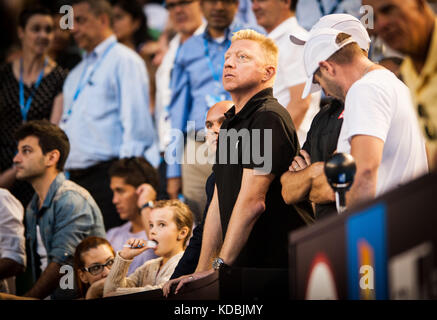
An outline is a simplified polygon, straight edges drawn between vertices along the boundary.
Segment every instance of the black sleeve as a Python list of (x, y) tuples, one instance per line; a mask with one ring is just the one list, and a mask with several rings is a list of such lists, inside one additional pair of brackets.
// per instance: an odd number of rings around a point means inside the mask
[(251, 143), (243, 143), (242, 150), (243, 155), (250, 155), (250, 163), (243, 163), (243, 168), (256, 169), (266, 174), (272, 174), (279, 176), (288, 169), (292, 159), (297, 153), (299, 149), (297, 137), (296, 133), (292, 127), (287, 125), (283, 119), (275, 112), (268, 111), (259, 113), (251, 124), (250, 133), (251, 131)]
[(175, 269), (175, 270), (170, 279), (175, 279), (181, 276), (194, 273), (198, 263), (200, 255), (201, 249), (202, 240), (204, 223), (206, 218), (207, 212), (213, 196), (215, 183), (215, 176), (213, 172), (207, 180), (205, 190), (206, 188), (207, 200), (202, 221), (199, 225), (195, 227), (193, 231), (193, 235), (190, 240), (189, 244)]

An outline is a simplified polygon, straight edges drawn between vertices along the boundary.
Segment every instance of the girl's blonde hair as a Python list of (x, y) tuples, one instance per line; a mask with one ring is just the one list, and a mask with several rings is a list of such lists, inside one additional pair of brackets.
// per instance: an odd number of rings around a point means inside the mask
[(239, 40), (249, 40), (257, 42), (263, 50), (266, 64), (274, 66), (276, 70), (278, 63), (278, 53), (279, 51), (277, 46), (273, 40), (255, 31), (250, 29), (245, 29), (234, 33), (232, 39), (231, 38), (232, 43)]
[(189, 238), (190, 238), (193, 226), (193, 214), (189, 207), (181, 201), (177, 200), (162, 200), (154, 202), (153, 209), (163, 208), (167, 208), (167, 207), (172, 209), (173, 213), (174, 220), (179, 231), (184, 227), (188, 227), (188, 232), (186, 238), (184, 239), (183, 246), (185, 248)]

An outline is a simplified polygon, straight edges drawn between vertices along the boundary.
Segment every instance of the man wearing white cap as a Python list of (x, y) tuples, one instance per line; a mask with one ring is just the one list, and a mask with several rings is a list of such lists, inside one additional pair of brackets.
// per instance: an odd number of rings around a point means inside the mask
[(321, 28), (312, 32), (304, 47), (304, 62), (308, 79), (303, 93), (303, 97), (322, 88), (327, 94), (345, 102), (344, 119), (336, 151), (349, 153), (355, 158), (357, 169), (354, 183), (347, 197), (347, 205), (350, 206), (367, 199), (371, 199), (427, 173), (428, 168), (424, 143), (414, 114), (408, 89), (394, 74), (382, 67), (375, 64), (362, 54), (362, 50), (351, 36), (335, 29)]
[[(334, 195), (330, 187), (326, 182), (326, 178), (323, 173), (324, 162), (330, 158), (337, 148), (337, 143), (343, 121), (344, 102), (337, 99), (333, 99), (322, 107), (319, 113), (315, 116), (307, 135), (306, 141), (301, 150), (299, 155), (294, 158), (288, 172), (284, 173), (281, 179), (283, 199), (289, 204), (294, 204), (308, 197), (315, 205), (315, 218), (318, 220), (336, 212), (336, 208), (334, 200)], [(358, 19), (348, 14), (333, 14), (322, 17), (313, 27), (311, 32), (324, 27), (330, 27), (352, 35), (353, 39), (356, 40), (362, 50), (363, 55), (367, 56), (367, 52), (371, 41), (366, 30)], [(298, 34), (294, 32), (290, 37), (291, 42), (302, 47), (309, 38), (309, 33)]]

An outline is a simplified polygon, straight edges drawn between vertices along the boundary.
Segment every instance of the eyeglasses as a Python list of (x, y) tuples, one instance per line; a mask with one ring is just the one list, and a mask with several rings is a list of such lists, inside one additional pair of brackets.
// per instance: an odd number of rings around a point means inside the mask
[(166, 2), (165, 7), (167, 10), (171, 10), (179, 6), (183, 7), (188, 5), (198, 0), (186, 0), (184, 1), (180, 1), (171, 3), (167, 3)]
[(114, 259), (110, 259), (104, 264), (97, 264), (93, 265), (90, 267), (83, 267), (82, 270), (85, 271), (86, 271), (95, 276), (98, 275), (103, 272), (104, 268), (104, 267), (108, 267), (110, 270), (114, 262)]
[(420, 103), (417, 107), (419, 117), (423, 120), (423, 122), (424, 130), (428, 139), (432, 140), (436, 140), (437, 138), (437, 129), (435, 125), (432, 121), (424, 106)]

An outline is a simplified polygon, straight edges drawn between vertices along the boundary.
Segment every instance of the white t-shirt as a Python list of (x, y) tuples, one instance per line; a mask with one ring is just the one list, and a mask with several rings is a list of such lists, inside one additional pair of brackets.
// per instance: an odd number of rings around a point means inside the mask
[(382, 160), (378, 170), (376, 197), (388, 191), (428, 173), (428, 168), (425, 145), (418, 126), (417, 119), (411, 101), (409, 90), (393, 73), (387, 70), (378, 69), (369, 72), (353, 84), (346, 95), (345, 104), (344, 119), (336, 151), (350, 153), (350, 142), (352, 137), (356, 135), (366, 135), (376, 137), (384, 141)]
[[(268, 37), (272, 39), (279, 48), (278, 63), (277, 72), (273, 89), (273, 94), (280, 104), (286, 107), (290, 101), (290, 95), (289, 88), (300, 84), (304, 84), (307, 78), (304, 67), (303, 60), (303, 52), (304, 46), (294, 45), (289, 39), (289, 34), (303, 34), (308, 32), (298, 24), (296, 17), (290, 17), (279, 25), (269, 33)], [(319, 112), (320, 96), (320, 91), (311, 96), (311, 101), (310, 106), (306, 113), (297, 133), (301, 147), (306, 140), (306, 136), (314, 117)]]

